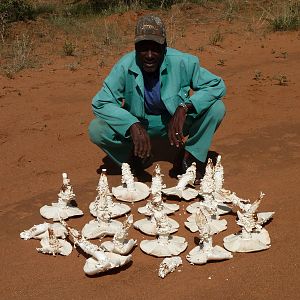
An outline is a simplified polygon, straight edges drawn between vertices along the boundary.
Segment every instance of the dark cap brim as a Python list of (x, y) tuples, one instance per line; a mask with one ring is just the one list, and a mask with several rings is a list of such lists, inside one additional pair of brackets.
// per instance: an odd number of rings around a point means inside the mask
[(164, 44), (166, 39), (165, 38), (165, 37), (154, 35), (140, 35), (135, 37), (135, 43), (137, 43), (141, 41), (150, 40), (156, 42), (160, 44)]

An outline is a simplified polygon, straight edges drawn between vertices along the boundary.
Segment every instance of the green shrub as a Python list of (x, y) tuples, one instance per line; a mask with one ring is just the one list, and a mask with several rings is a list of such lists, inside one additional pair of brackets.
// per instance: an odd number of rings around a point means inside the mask
[(144, 3), (147, 8), (159, 8), (157, 7), (168, 8), (172, 6), (172, 5), (184, 1), (168, 0), (143, 0), (145, 1), (140, 1)]
[(0, 5), (0, 13), (3, 13), (7, 15), (7, 17), (8, 21), (12, 22), (17, 21), (29, 20), (34, 19), (35, 15), (35, 11), (31, 4), (27, 1), (25, 0), (1, 0)]
[(104, 10), (108, 10), (113, 11), (120, 10), (120, 8), (124, 9), (134, 7), (156, 8), (168, 8), (172, 5), (176, 3), (182, 2), (184, 1), (176, 0), (89, 0), (88, 2), (90, 6), (91, 9), (95, 12), (100, 12)]
[(36, 4), (34, 7), (34, 13), (36, 16), (39, 15), (48, 14), (52, 14), (56, 12), (56, 8), (55, 4), (49, 3), (39, 3), (41, 4)]
[(76, 48), (75, 44), (71, 42), (67, 41), (66, 40), (63, 47), (63, 51), (64, 55), (69, 56), (74, 56)]
[[(72, 8), (80, 12), (84, 12), (93, 11), (94, 13), (113, 12), (117, 12), (124, 11), (129, 8), (140, 8), (151, 9), (162, 8), (169, 9), (172, 5), (176, 4), (189, 2), (201, 5), (207, 4), (210, 0), (189, 0), (191, 1), (183, 0), (88, 0), (87, 2), (85, 1), (75, 4), (76, 8)], [(213, 0), (213, 2), (220, 2), (223, 0)]]

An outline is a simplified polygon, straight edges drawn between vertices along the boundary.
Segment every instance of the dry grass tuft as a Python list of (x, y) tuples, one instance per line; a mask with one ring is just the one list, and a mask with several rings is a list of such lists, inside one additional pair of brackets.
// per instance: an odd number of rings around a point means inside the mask
[(211, 35), (209, 37), (209, 44), (214, 46), (218, 46), (223, 41), (224, 37), (219, 28), (217, 30), (213, 31)]
[(33, 58), (33, 44), (29, 35), (25, 34), (20, 35), (22, 36), (17, 36), (16, 38), (10, 46), (7, 57), (6, 62), (2, 67), (4, 74), (9, 78), (13, 78), (16, 73), (26, 68), (31, 68), (35, 66), (35, 62)]

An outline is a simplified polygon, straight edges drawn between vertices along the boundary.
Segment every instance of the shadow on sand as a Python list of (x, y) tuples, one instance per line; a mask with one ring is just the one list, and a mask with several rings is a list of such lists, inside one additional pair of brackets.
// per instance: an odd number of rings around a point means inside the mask
[[(147, 163), (146, 168), (150, 167), (157, 162), (162, 161), (167, 162), (172, 164), (172, 167), (169, 171), (169, 177), (175, 178), (181, 173), (178, 167), (183, 157), (184, 148), (177, 148), (170, 145), (167, 139), (156, 138), (151, 141), (152, 145), (152, 154), (150, 159)], [(96, 172), (101, 175), (102, 170), (106, 169), (107, 175), (121, 175), (121, 167), (114, 162), (107, 154), (102, 160)], [(145, 170), (136, 174), (137, 179), (141, 182), (150, 182), (152, 178), (151, 174)], [(206, 162), (210, 157), (212, 160), (215, 166), (218, 154), (218, 153), (214, 151), (209, 151)]]

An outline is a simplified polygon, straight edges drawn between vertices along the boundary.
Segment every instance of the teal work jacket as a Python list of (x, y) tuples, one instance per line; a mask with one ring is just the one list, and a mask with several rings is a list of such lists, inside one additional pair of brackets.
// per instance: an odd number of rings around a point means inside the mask
[[(168, 47), (160, 68), (161, 99), (172, 116), (180, 103), (192, 103), (197, 113), (200, 114), (205, 111), (218, 100), (225, 95), (226, 88), (223, 80), (200, 66), (199, 61), (197, 57)], [(105, 121), (118, 133), (123, 137), (127, 137), (127, 131), (131, 125), (145, 118), (144, 97), (144, 84), (142, 72), (140, 68), (137, 64), (135, 51), (132, 51), (121, 58), (112, 69), (110, 73), (105, 80), (101, 89), (92, 100), (92, 108), (95, 115)], [(194, 91), (190, 96), (190, 90)]]

